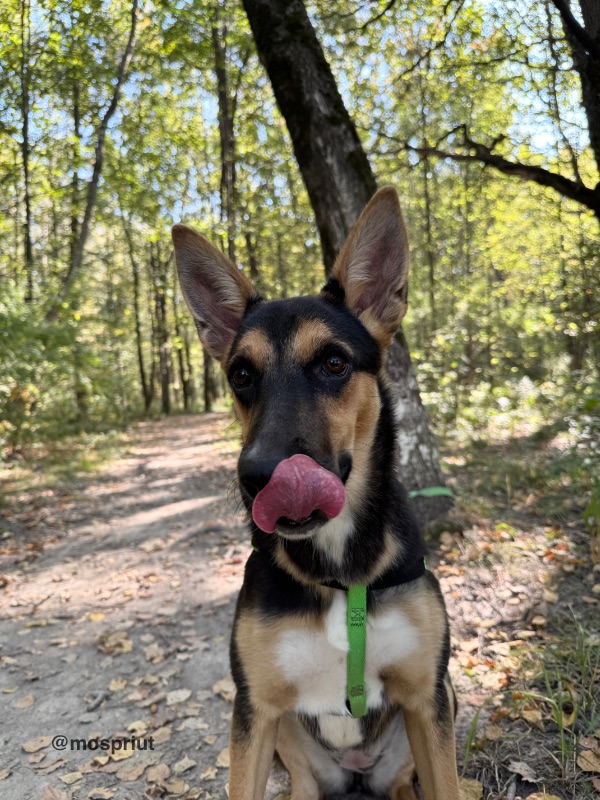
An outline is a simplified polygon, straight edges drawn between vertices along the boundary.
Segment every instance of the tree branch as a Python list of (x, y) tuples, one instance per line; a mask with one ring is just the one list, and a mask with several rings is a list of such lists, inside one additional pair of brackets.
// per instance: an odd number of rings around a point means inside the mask
[(600, 46), (582, 25), (578, 21), (573, 14), (567, 0), (552, 0), (555, 6), (563, 19), (565, 24), (573, 35), (585, 49), (594, 60), (600, 62)]
[[(422, 156), (434, 156), (450, 159), (459, 162), (471, 162), (476, 161), (493, 167), (503, 173), (549, 187), (563, 196), (572, 199), (590, 209), (600, 220), (600, 184), (592, 189), (581, 183), (541, 167), (512, 161), (494, 152), (493, 148), (505, 137), (500, 137), (490, 146), (471, 140), (468, 135), (466, 126), (462, 125), (445, 135), (434, 145), (414, 146), (405, 141), (402, 148)], [(448, 151), (440, 148), (440, 143), (459, 130), (463, 133), (463, 140), (460, 144), (471, 152), (461, 153)]]
[(131, 10), (131, 19), (128, 40), (117, 70), (115, 87), (109, 104), (100, 121), (97, 136), (92, 176), (88, 184), (85, 212), (78, 238), (73, 251), (73, 255), (63, 282), (55, 298), (46, 314), (46, 321), (51, 322), (55, 320), (62, 305), (69, 293), (76, 274), (80, 268), (94, 210), (104, 158), (105, 140), (109, 122), (117, 107), (121, 91), (133, 53), (138, 16), (138, 8), (139, 0), (133, 0)]

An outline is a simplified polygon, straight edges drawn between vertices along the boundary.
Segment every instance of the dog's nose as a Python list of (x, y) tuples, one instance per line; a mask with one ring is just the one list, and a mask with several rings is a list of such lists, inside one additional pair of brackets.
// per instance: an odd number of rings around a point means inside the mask
[(271, 455), (265, 457), (250, 452), (247, 454), (242, 454), (239, 461), (238, 468), (238, 475), (240, 484), (249, 496), (253, 498), (267, 485), (277, 465), (287, 457), (283, 454), (279, 455)]

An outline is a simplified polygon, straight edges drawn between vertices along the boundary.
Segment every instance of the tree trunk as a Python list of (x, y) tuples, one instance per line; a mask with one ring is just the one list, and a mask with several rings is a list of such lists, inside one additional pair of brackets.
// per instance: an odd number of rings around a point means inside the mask
[[(376, 189), (376, 180), (353, 123), (344, 105), (329, 65), (301, 0), (243, 0), (260, 58), (268, 73), (277, 102), (287, 124), (294, 150), (316, 218), (326, 270), (331, 269), (336, 256), (363, 208)], [(409, 351), (403, 336), (398, 336), (390, 349), (388, 360), (394, 382), (399, 390), (397, 403), (401, 424), (399, 439), (401, 451), (400, 475), (408, 489), (443, 485), (437, 454), (411, 365)], [(451, 505), (449, 498), (420, 498), (414, 506), (422, 523), (432, 520)]]
[[(409, 351), (401, 331), (396, 337), (395, 346), (390, 347), (387, 358), (386, 368), (394, 386), (396, 403), (396, 417), (398, 421), (399, 469), (404, 486), (410, 491), (429, 486), (444, 486), (444, 479), (441, 472), (438, 451), (428, 423), (426, 412), (422, 404), (418, 386), (411, 363)], [(451, 505), (451, 498), (444, 496), (430, 498), (420, 497), (413, 498), (413, 505), (419, 519), (425, 524), (446, 513)]]
[(157, 343), (159, 359), (159, 369), (161, 392), (161, 405), (164, 415), (169, 415), (171, 410), (170, 395), (170, 384), (171, 380), (169, 342), (166, 299), (167, 295), (166, 266), (162, 260), (158, 242), (150, 247), (150, 254), (154, 283), (154, 295), (156, 326)]
[(183, 406), (185, 411), (189, 411), (193, 401), (193, 386), (191, 370), (189, 360), (189, 348), (186, 348), (185, 337), (186, 339), (185, 324), (180, 319), (178, 306), (181, 301), (181, 297), (178, 293), (178, 286), (176, 274), (175, 272), (175, 285), (172, 299), (174, 324), (177, 341), (176, 345), (179, 374), (183, 396)]
[(32, 236), (31, 188), (30, 173), (30, 156), (31, 150), (29, 136), (30, 108), (30, 69), (29, 65), (31, 37), (30, 14), (29, 0), (21, 0), (20, 27), (21, 46), (20, 63), (21, 113), (21, 151), (23, 171), (25, 218), (24, 229), (24, 256), (26, 280), (25, 302), (33, 303), (33, 272), (34, 266), (33, 259)]
[(100, 178), (102, 173), (105, 149), (105, 142), (108, 125), (117, 107), (121, 91), (133, 53), (138, 17), (138, 0), (132, 0), (130, 28), (127, 43), (117, 70), (116, 81), (110, 102), (100, 121), (97, 134), (92, 175), (88, 184), (86, 201), (84, 213), (78, 236), (72, 251), (72, 256), (65, 277), (56, 297), (50, 306), (46, 314), (46, 321), (54, 321), (57, 317), (63, 303), (69, 295), (73, 281), (81, 266), (85, 247), (89, 233), (96, 202)]
[[(600, 171), (600, 58), (596, 57), (588, 51), (582, 42), (580, 32), (577, 27), (579, 23), (570, 24), (561, 10), (561, 19), (566, 37), (569, 43), (575, 69), (579, 75), (581, 83), (582, 100), (588, 124), (590, 143), (599, 173)], [(600, 5), (597, 0), (579, 0), (584, 25), (583, 30), (591, 39), (596, 48), (596, 52), (600, 52)], [(561, 3), (555, 3), (560, 10)]]
[(122, 211), (123, 227), (127, 243), (132, 268), (134, 303), (134, 309), (137, 357), (140, 376), (140, 380), (145, 414), (149, 411), (153, 398), (153, 388), (152, 381), (148, 381), (147, 376), (143, 351), (143, 341), (141, 321), (140, 298), (140, 273), (139, 264), (135, 255), (135, 250), (131, 232), (131, 224)]
[(259, 273), (257, 253), (257, 245), (256, 236), (253, 237), (250, 231), (246, 230), (244, 234), (247, 250), (249, 271), (251, 280), (256, 287), (259, 277)]
[(211, 412), (218, 395), (218, 391), (216, 379), (214, 361), (211, 355), (203, 347), (203, 385), (204, 407), (204, 412)]
[(235, 153), (234, 118), (235, 100), (230, 97), (229, 80), (227, 65), (227, 28), (225, 24), (221, 24), (217, 9), (215, 12), (211, 28), (218, 101), (218, 118), (220, 139), (221, 161), (220, 201), (221, 207), (221, 220), (226, 224), (228, 247), (228, 255), (231, 261), (236, 262), (235, 251), (235, 237), (236, 227), (234, 198), (235, 186), (235, 170), (236, 164)]

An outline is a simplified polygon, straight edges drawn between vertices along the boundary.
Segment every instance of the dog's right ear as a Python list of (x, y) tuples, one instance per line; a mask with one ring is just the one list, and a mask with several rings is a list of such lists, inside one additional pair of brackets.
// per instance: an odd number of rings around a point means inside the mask
[(235, 265), (204, 237), (186, 225), (178, 224), (171, 229), (180, 284), (186, 301), (195, 322), (200, 339), (209, 352), (220, 361), (226, 356), (239, 327), (249, 299), (258, 297), (251, 283)]

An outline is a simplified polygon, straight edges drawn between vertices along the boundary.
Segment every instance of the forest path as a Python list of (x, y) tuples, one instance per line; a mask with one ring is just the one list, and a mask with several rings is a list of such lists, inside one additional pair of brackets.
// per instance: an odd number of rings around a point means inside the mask
[[(5, 800), (136, 800), (147, 797), (226, 798), (228, 729), (231, 715), (231, 684), (228, 675), (228, 641), (237, 593), (250, 547), (242, 516), (237, 511), (233, 479), (238, 449), (238, 430), (226, 413), (143, 422), (134, 428), (127, 452), (96, 477), (23, 492), (6, 506), (0, 527), (0, 703), (2, 723), (0, 754), (0, 796)], [(566, 578), (573, 581), (578, 558), (568, 540), (532, 523), (524, 540), (511, 528), (481, 523), (460, 534), (444, 534), (429, 563), (442, 580), (453, 628), (452, 674), (460, 696), (458, 751), (461, 765), (473, 717), (480, 710), (479, 728), (490, 722), (520, 726), (504, 762), (533, 763), (535, 728), (543, 716), (501, 713), (503, 692), (514, 680), (519, 667), (518, 654), (549, 638), (546, 617), (556, 598), (549, 588), (556, 562), (568, 567)], [(153, 749), (111, 752), (72, 749), (70, 741), (132, 737), (152, 739)], [(274, 768), (269, 785), (268, 800), (286, 792), (286, 778), (281, 768)], [(526, 796), (536, 788), (509, 771), (511, 796)], [(58, 735), (68, 739), (67, 749), (55, 749), (51, 740)], [(586, 593), (583, 583), (570, 587), (570, 596)], [(495, 547), (513, 548), (495, 558)]]

